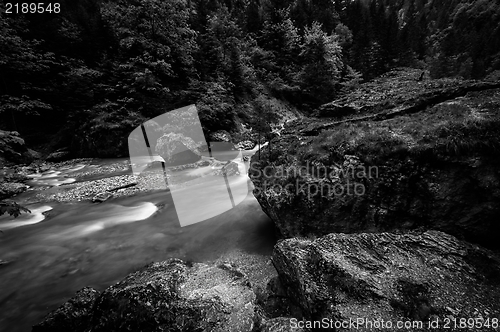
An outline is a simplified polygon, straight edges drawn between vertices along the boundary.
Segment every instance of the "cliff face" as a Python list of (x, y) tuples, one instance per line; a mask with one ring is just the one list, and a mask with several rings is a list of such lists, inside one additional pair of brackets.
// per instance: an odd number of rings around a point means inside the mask
[[(376, 84), (368, 83), (346, 96), (323, 107), (332, 111), (329, 118), (310, 119), (289, 124), (284, 133), (269, 144), (259, 160), (254, 155), (249, 173), (255, 186), (254, 194), (265, 212), (271, 217), (282, 236), (286, 237), (328, 234), (332, 232), (372, 232), (420, 228), (441, 230), (468, 240), (490, 246), (498, 245), (495, 235), (500, 229), (500, 112), (500, 90), (494, 85), (468, 81), (432, 81), (419, 83), (408, 74), (388, 76)], [(344, 111), (348, 106), (352, 110), (346, 115)], [(336, 113), (335, 106), (342, 110)]]

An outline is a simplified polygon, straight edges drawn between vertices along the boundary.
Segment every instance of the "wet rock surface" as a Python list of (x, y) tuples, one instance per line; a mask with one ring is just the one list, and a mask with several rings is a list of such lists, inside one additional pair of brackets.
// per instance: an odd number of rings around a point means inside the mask
[[(438, 231), (428, 231), (421, 234), (392, 234), (388, 233), (370, 234), (332, 234), (313, 240), (293, 238), (281, 241), (275, 247), (273, 261), (288, 295), (302, 310), (305, 319), (312, 320), (331, 319), (335, 321), (355, 321), (360, 318), (367, 320), (404, 321), (422, 321), (426, 327), (429, 321), (439, 320), (442, 328), (444, 320), (468, 318), (491, 321), (500, 316), (500, 259), (491, 252), (458, 240), (454, 237)], [(354, 328), (342, 330), (372, 331), (362, 324)], [(480, 330), (496, 330), (490, 326)]]
[(75, 296), (56, 310), (45, 317), (44, 321), (34, 326), (32, 330), (34, 332), (55, 332), (78, 331), (85, 331), (91, 319), (92, 311), (93, 306), (99, 295), (98, 291), (90, 287), (86, 287), (76, 293)]
[[(43, 322), (34, 327), (32, 331), (62, 331), (69, 326), (68, 321), (75, 323), (73, 317), (78, 315), (80, 322), (67, 331), (128, 331), (251, 331), (254, 325), (255, 315), (254, 306), (255, 296), (245, 275), (229, 264), (211, 265), (197, 263), (192, 264), (176, 259), (152, 264), (128, 276), (117, 284), (108, 288), (96, 298), (89, 298), (83, 290), (73, 299), (46, 317)], [(93, 302), (90, 314), (83, 308), (89, 308), (88, 302)]]

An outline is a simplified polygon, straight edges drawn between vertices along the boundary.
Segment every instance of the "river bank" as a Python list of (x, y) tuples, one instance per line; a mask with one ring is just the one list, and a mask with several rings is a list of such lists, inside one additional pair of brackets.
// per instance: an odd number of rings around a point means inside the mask
[(56, 308), (83, 287), (91, 286), (101, 291), (150, 262), (174, 258), (195, 262), (229, 263), (234, 264), (247, 274), (255, 285), (263, 288), (276, 273), (270, 261), (270, 256), (275, 241), (272, 225), (251, 194), (234, 209), (207, 221), (185, 227), (180, 227), (170, 193), (160, 190), (153, 190), (138, 185), (113, 191), (113, 197), (102, 203), (91, 203), (96, 193), (138, 182), (131, 173), (128, 159), (101, 160), (79, 159), (61, 163), (45, 164), (38, 176), (32, 176), (32, 170), (20, 167), (18, 171), (26, 173), (28, 190), (12, 198), (31, 210), (32, 214), (23, 214), (16, 219), (6, 216), (1, 216), (0, 225), (8, 225), (0, 235), (1, 268), (0, 303), (1, 314), (0, 322), (1, 330), (12, 331), (27, 331), (47, 313)]

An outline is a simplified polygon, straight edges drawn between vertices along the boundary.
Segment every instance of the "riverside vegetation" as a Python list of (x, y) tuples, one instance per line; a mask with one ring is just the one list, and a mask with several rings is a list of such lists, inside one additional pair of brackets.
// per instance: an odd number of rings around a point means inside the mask
[[(32, 331), (315, 331), (315, 327), (292, 328), (290, 320), (343, 322), (356, 319), (412, 322), (439, 323), (437, 330), (498, 331), (500, 314), (500, 259), (497, 235), (500, 230), (500, 4), (494, 1), (326, 1), (318, 0), (182, 1), (109, 1), (61, 1), (62, 15), (0, 15), (0, 120), (1, 198), (15, 198), (12, 202), (2, 201), (1, 213), (23, 213), (14, 196), (26, 190), (26, 172), (45, 172), (71, 158), (125, 156), (127, 135), (139, 124), (168, 110), (195, 103), (207, 138), (250, 147), (261, 141), (270, 142), (251, 158), (249, 174), (257, 201), (273, 223), (279, 238), (271, 258), (274, 268), (241, 260), (195, 263), (174, 259), (150, 264), (106, 289), (84, 288), (34, 326)], [(101, 184), (107, 191), (126, 186), (121, 195), (135, 195), (138, 189), (126, 169), (109, 168), (102, 173), (115, 175), (109, 179), (90, 179), (81, 190), (69, 190), (62, 196), (41, 194), (38, 199), (68, 201), (91, 199)], [(306, 172), (278, 177), (273, 171), (300, 169)], [(328, 190), (361, 186), (364, 192)], [(370, 331), (369, 327), (362, 325), (339, 330)], [(254, 277), (256, 265), (265, 275)], [(376, 170), (373, 177), (362, 170)], [(323, 330), (339, 329), (330, 325)]]

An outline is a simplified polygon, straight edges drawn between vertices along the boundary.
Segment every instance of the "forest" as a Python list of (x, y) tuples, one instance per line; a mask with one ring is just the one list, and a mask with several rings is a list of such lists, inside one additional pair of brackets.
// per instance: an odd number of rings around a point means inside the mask
[(280, 105), (272, 102), (272, 98), (307, 115), (322, 105), (349, 91), (361, 83), (397, 67), (417, 68), (431, 78), (458, 77), (473, 79), (498, 76), (500, 68), (500, 3), (492, 0), (395, 0), (70, 0), (61, 0), (60, 13), (7, 14), (3, 8), (0, 18), (0, 129), (18, 131), (29, 146), (46, 153), (63, 148), (69, 149), (75, 157), (115, 157), (127, 155), (126, 138), (133, 128), (150, 118), (181, 106), (196, 104), (205, 130), (211, 132), (219, 130), (238, 131), (242, 124), (259, 128), (262, 115), (279, 111)]
[[(323, 330), (346, 330), (335, 323), (366, 321), (395, 323), (384, 330), (498, 331), (500, 310), (500, 0), (53, 0), (40, 14), (38, 1), (5, 0), (0, 11), (0, 332), (91, 331), (249, 331), (253, 332), (318, 331), (318, 326), (305, 326), (307, 322), (330, 322)], [(350, 331), (373, 331), (379, 327), (349, 326)], [(401, 328), (397, 322), (422, 324)]]

